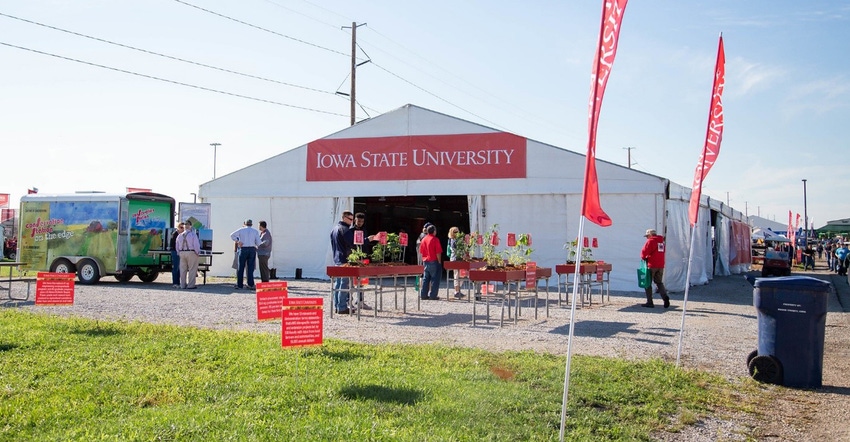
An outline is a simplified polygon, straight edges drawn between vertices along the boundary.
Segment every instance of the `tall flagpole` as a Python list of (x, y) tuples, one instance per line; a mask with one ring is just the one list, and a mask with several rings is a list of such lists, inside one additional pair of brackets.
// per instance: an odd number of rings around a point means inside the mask
[(563, 442), (564, 438), (566, 414), (571, 368), (571, 362), (572, 348), (574, 333), (576, 306), (576, 301), (578, 294), (581, 260), (578, 251), (581, 243), (579, 241), (583, 238), (583, 234), (585, 218), (581, 215), (579, 225), (578, 236), (576, 240), (576, 262), (573, 283), (573, 287), (570, 314), (570, 321), (568, 337), (567, 356), (565, 366), (564, 383), (560, 427), (560, 441)]
[[(689, 292), (691, 272), (696, 234), (698, 224), (695, 223), (691, 228), (691, 241), (686, 276), (686, 282), (683, 300), (682, 310), (682, 314), (678, 344), (676, 362), (676, 366), (680, 367), (680, 359), (682, 348), (686, 313), (687, 309), (687, 304)], [(697, 220), (699, 219), (697, 214)]]

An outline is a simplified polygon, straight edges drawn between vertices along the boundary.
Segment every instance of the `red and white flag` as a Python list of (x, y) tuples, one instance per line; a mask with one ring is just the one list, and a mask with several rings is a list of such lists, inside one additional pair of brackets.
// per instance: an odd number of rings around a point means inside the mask
[(595, 161), (596, 153), (596, 138), (599, 116), (604, 93), (615, 58), (622, 19), (628, 0), (605, 0), (604, 5), (601, 26), (595, 60), (593, 65), (591, 79), (591, 90), (589, 106), (589, 135), (585, 169), (585, 178), (582, 202), (582, 215), (593, 223), (605, 227), (612, 225), (612, 220), (604, 211), (601, 206)]
[(787, 236), (790, 240), (792, 237), (793, 230), (792, 223), (792, 212), (789, 210), (787, 233), (786, 237)]
[(720, 151), (724, 123), (722, 97), (725, 84), (725, 55), (722, 34), (719, 39), (719, 43), (714, 76), (714, 81), (705, 143), (696, 168), (689, 207), (689, 219), (691, 227), (696, 225), (703, 181), (716, 161)]
[(8, 208), (9, 204), (10, 194), (0, 194), (0, 208)]

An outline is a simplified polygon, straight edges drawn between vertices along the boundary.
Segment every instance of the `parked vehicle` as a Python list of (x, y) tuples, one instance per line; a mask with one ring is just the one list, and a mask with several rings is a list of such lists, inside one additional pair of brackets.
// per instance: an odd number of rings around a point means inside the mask
[(763, 263), (761, 272), (763, 277), (774, 275), (779, 276), (787, 276), (791, 274), (791, 269), (790, 252), (785, 248), (790, 248), (790, 243), (786, 240), (765, 240), (765, 249)]
[(76, 273), (81, 284), (95, 284), (104, 276), (111, 275), (124, 283), (136, 275), (144, 282), (153, 282), (165, 268), (149, 251), (164, 248), (167, 231), (173, 227), (175, 200), (168, 196), (147, 192), (125, 194), (81, 193), (66, 195), (33, 194), (22, 197), (20, 205), (19, 258), (25, 270)]

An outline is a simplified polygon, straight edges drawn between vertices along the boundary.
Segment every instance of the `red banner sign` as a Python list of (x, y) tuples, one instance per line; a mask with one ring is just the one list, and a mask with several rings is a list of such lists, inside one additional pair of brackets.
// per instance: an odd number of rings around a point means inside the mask
[(453, 179), (481, 179), (526, 178), (526, 139), (509, 133), (498, 133), (414, 136), (342, 139), (320, 139), (308, 144), (306, 181), (363, 181)]
[(283, 302), (288, 296), (287, 281), (276, 281), (274, 282), (257, 283), (256, 288), (256, 297), (257, 319), (259, 321), (277, 320), (281, 318)]
[(14, 219), (16, 214), (16, 210), (14, 209), (0, 209), (0, 222), (3, 222)]
[(35, 305), (47, 306), (64, 305), (73, 305), (74, 301), (74, 273), (60, 273), (38, 272), (37, 277), (36, 286)]
[(323, 298), (285, 298), (283, 302), (282, 312), (281, 343), (282, 347), (298, 347), (319, 345), (323, 344)]

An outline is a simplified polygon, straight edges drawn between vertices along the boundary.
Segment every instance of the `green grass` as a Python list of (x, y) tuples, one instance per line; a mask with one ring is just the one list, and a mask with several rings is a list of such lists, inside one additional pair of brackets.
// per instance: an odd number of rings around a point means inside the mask
[[(3, 308), (0, 312), (0, 441), (80, 440), (199, 441), (251, 440), (326, 441), (547, 441), (558, 440), (565, 357), (522, 352), (499, 353), (425, 345), (366, 345), (328, 339), (323, 346), (307, 349), (282, 349), (277, 335), (58, 317)], [(678, 369), (662, 361), (630, 362), (615, 359), (573, 356), (566, 434), (568, 440), (648, 440), (648, 433), (661, 428), (676, 429), (718, 409), (741, 408), (733, 386), (716, 375)]]

